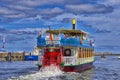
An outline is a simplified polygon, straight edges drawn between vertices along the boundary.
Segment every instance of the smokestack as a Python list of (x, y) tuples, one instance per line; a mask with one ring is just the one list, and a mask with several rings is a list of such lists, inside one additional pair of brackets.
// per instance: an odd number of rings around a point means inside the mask
[(72, 29), (75, 30), (76, 19), (74, 17), (72, 20)]

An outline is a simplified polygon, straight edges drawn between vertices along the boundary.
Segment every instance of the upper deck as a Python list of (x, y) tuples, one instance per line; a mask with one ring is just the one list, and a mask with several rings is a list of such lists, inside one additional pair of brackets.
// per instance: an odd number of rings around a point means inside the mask
[(37, 42), (37, 46), (39, 47), (51, 45), (56, 46), (56, 45), (63, 46), (67, 46), (82, 47), (93, 47), (91, 44), (91, 42), (88, 38), (89, 34), (87, 32), (80, 30), (76, 30), (75, 28), (76, 20), (74, 19), (72, 20), (73, 28), (74, 29), (68, 30), (65, 29), (53, 30), (48, 29), (50, 30), (46, 30), (46, 36), (43, 37), (39, 36), (38, 35)]
[(90, 46), (90, 41), (83, 41), (81, 45), (80, 43), (80, 39), (76, 38), (77, 39), (71, 38), (66, 38), (68, 39), (62, 38), (59, 40), (53, 40), (53, 43), (51, 44), (49, 40), (47, 40), (44, 38), (38, 38), (37, 42), (37, 46), (40, 47), (49, 45), (56, 45), (54, 46), (58, 45), (63, 46), (68, 46), (81, 47), (92, 47), (94, 46)]

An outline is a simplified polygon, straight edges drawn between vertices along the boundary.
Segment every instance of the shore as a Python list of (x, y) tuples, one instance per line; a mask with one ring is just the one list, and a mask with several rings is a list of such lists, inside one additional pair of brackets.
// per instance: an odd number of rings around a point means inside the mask
[(29, 55), (29, 53), (25, 52), (0, 52), (0, 61), (23, 61), (25, 56), (25, 55)]
[[(27, 52), (0, 52), (0, 61), (24, 61), (25, 59), (25, 55), (29, 55), (29, 53)], [(107, 56), (116, 56), (120, 57), (120, 54), (118, 53), (104, 52), (95, 52), (95, 56), (101, 56), (101, 58), (105, 58)]]

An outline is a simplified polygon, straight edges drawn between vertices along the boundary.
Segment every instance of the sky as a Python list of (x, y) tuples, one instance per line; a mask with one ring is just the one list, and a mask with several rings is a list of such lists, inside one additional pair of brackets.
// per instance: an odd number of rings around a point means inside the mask
[(5, 49), (8, 51), (26, 51), (28, 52), (32, 50), (36, 44), (36, 38), (39, 33), (39, 32), (42, 28), (43, 33), (47, 28), (48, 30), (48, 26), (51, 26), (51, 29), (59, 29), (61, 28), (70, 29), (72, 28), (71, 21), (72, 17), (77, 19), (77, 29), (81, 29), (90, 33), (91, 37), (95, 38), (95, 51), (98, 52), (115, 52), (119, 53), (120, 51), (120, 4), (120, 0), (0, 0), (0, 45), (2, 45), (2, 38), (4, 37), (6, 38)]

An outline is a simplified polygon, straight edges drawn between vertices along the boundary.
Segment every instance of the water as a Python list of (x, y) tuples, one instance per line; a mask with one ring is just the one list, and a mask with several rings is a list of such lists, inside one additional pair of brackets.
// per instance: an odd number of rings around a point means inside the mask
[(36, 72), (37, 70), (37, 66), (33, 63), (35, 62), (21, 61), (18, 61), (14, 62), (0, 62), (0, 80), (7, 80), (9, 78), (14, 77), (12, 76), (16, 77), (22, 75), (24, 75)]
[(11, 78), (13, 79), (11, 80), (120, 80), (120, 59), (119, 59), (116, 57), (108, 57), (104, 59), (99, 58), (101, 57), (96, 57), (95, 59), (94, 66), (96, 66), (92, 69), (84, 71), (80, 73), (64, 73), (62, 72), (56, 71), (60, 73), (58, 75), (57, 73), (57, 77), (54, 73), (54, 76), (50, 76), (49, 72), (46, 73), (48, 74), (44, 74), (46, 76), (48, 77), (41, 78), (43, 77), (42, 73), (41, 73), (37, 71), (37, 66), (33, 63), (35, 62), (27, 62), (23, 61), (19, 62), (0, 62), (0, 80), (7, 80)]

